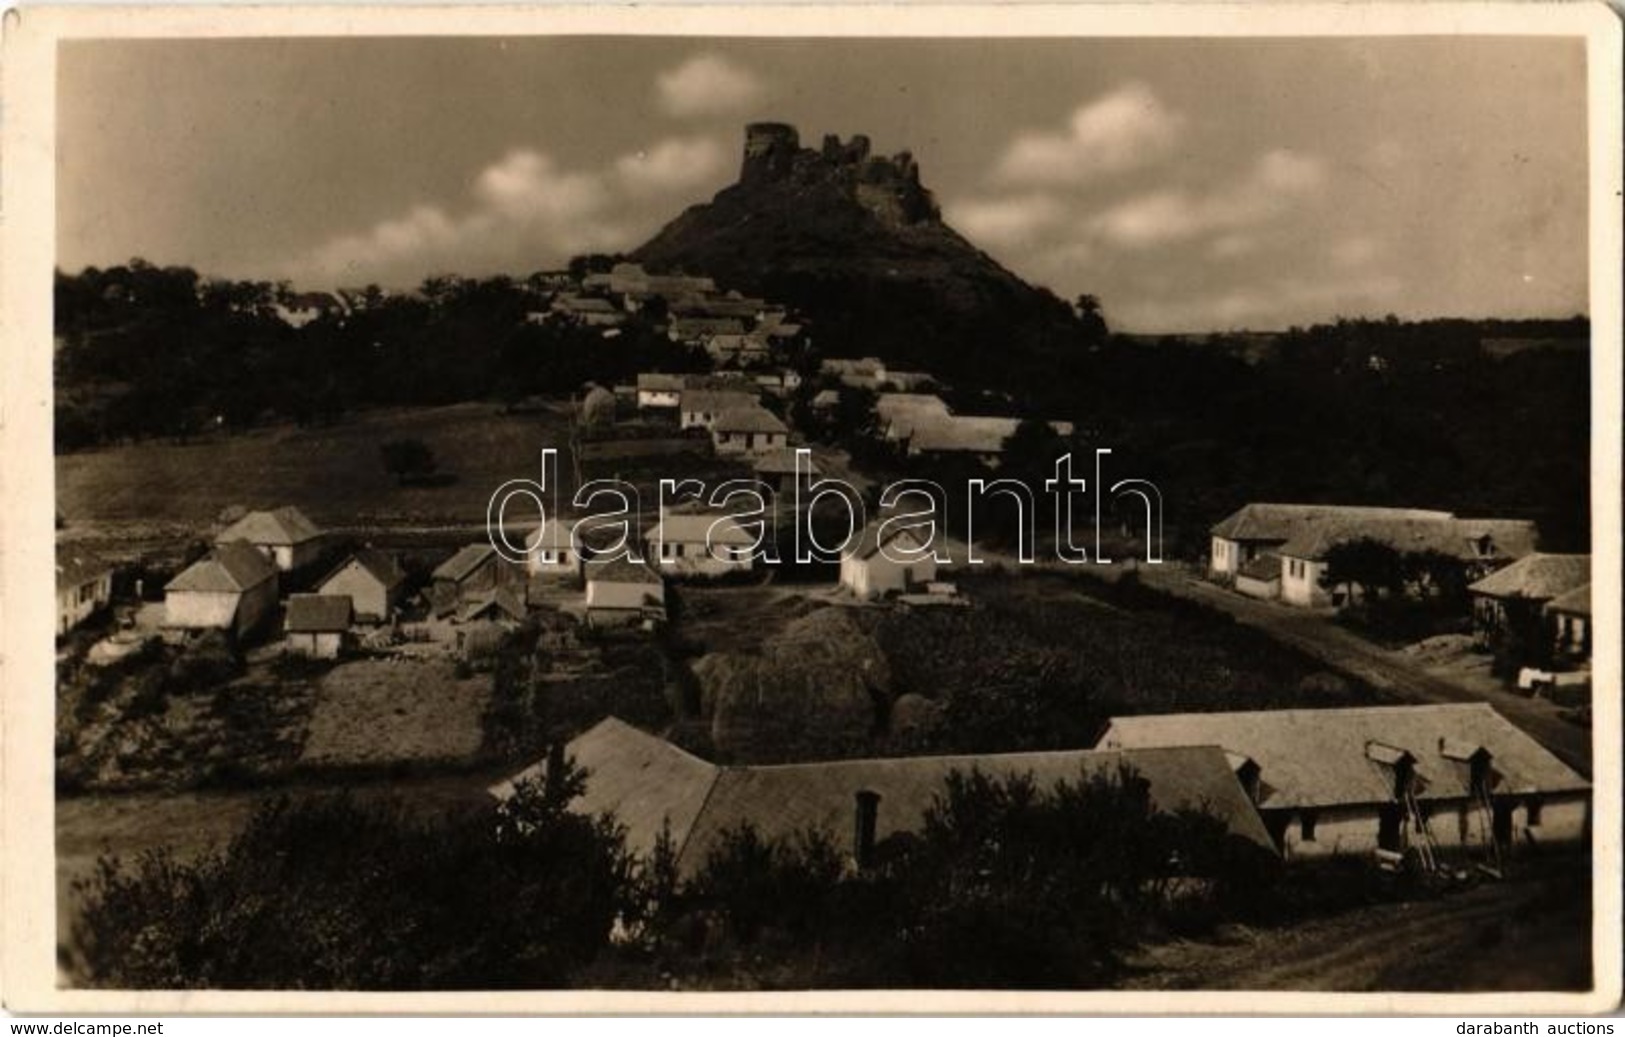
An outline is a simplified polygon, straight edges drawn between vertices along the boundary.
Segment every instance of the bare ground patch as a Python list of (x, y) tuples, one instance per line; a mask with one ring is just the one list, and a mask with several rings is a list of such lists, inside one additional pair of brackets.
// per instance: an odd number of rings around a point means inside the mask
[(485, 674), (459, 680), (450, 660), (393, 660), (372, 659), (338, 665), (319, 681), (300, 764), (308, 766), (347, 766), (377, 764), (441, 762), (466, 763), (478, 757), (482, 739), (481, 719), (490, 694), (490, 679)]

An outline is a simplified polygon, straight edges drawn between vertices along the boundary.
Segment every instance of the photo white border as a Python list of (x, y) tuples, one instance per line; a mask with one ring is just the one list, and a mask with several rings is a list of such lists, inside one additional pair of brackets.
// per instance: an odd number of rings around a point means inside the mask
[[(1099, 1014), (1592, 1014), (1615, 1009), (1621, 997), (1621, 658), (1621, 47), (1620, 19), (1605, 4), (1106, 4), (1095, 5), (942, 5), (543, 7), (31, 7), (6, 11), (0, 89), (4, 117), (0, 145), (0, 468), (0, 776), (4, 827), (0, 831), (0, 996), (10, 1011), (67, 1013), (560, 1014), (884, 1013)], [(585, 35), (825, 37), (861, 36), (978, 37), (1243, 37), (1469, 35), (1576, 36), (1587, 40), (1591, 157), (1592, 479), (1595, 649), (1594, 764), (1594, 968), (1599, 986), (1589, 993), (1456, 994), (1243, 992), (868, 992), (678, 993), (585, 991), (449, 994), (63, 990), (56, 987), (54, 811), (54, 636), (50, 610), (36, 605), (54, 583), (51, 301), (54, 260), (56, 44), (69, 39), (250, 36)]]

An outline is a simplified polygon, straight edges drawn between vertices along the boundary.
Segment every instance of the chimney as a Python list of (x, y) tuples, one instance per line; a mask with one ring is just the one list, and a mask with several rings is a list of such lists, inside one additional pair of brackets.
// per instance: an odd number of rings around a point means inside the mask
[(859, 790), (855, 795), (855, 825), (853, 845), (854, 860), (859, 871), (867, 870), (873, 863), (879, 802), (881, 798), (878, 793), (867, 790)]
[(565, 747), (562, 741), (556, 739), (548, 745), (544, 783), (545, 796), (550, 800), (559, 794), (563, 781), (565, 769)]

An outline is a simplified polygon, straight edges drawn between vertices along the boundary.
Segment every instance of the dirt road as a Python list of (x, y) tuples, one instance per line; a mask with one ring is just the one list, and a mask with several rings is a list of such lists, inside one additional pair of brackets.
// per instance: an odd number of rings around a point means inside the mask
[(1429, 704), (1461, 702), (1487, 702), (1583, 775), (1591, 777), (1591, 731), (1561, 718), (1558, 708), (1547, 701), (1462, 685), (1425, 672), (1415, 660), (1371, 643), (1319, 613), (1248, 598), (1192, 577), (1186, 569), (1169, 566), (1140, 566), (1140, 580), (1158, 589), (1217, 608), (1330, 666), (1410, 702)]

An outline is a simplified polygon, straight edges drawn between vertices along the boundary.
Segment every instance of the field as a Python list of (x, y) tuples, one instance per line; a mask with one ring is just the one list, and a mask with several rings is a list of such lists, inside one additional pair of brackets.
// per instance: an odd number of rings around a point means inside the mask
[[(495, 403), (466, 403), (451, 406), (367, 412), (333, 425), (310, 427), (278, 425), (238, 435), (201, 438), (187, 444), (159, 441), (60, 455), (56, 462), (58, 507), (70, 526), (109, 527), (128, 534), (130, 527), (165, 526), (203, 531), (228, 506), (267, 507), (293, 503), (322, 526), (482, 524), (490, 495), (503, 481), (538, 477), (540, 450), (547, 445), (560, 450), (559, 478), (570, 480), (567, 404), (539, 413), (507, 415)], [(380, 445), (401, 438), (421, 438), (436, 454), (441, 484), (399, 486), (380, 461)]]
[(483, 674), (458, 681), (449, 659), (416, 662), (375, 659), (345, 664), (328, 673), (318, 684), (299, 765), (311, 767), (381, 764), (465, 763), (476, 758), (482, 743), (481, 717), (489, 696), (490, 678)]

